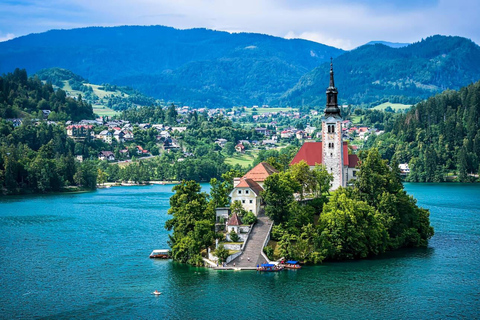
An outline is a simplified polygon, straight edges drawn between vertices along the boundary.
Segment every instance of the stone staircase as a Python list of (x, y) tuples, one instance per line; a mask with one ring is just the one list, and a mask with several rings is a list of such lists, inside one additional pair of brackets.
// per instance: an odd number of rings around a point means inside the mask
[(229, 263), (227, 267), (233, 267), (234, 263), (236, 268), (249, 269), (254, 268), (258, 265), (266, 262), (262, 254), (264, 242), (270, 230), (273, 221), (269, 218), (262, 212), (258, 215), (257, 219), (258, 219), (251, 232), (247, 242), (244, 248), (243, 254), (238, 257)]

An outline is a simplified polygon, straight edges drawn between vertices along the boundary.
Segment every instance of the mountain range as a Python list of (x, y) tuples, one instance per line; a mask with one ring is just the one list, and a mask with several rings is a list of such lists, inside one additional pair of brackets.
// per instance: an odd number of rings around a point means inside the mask
[(95, 27), (67, 30), (56, 30), (20, 37), (0, 44), (0, 73), (12, 72), (16, 68), (26, 68), (30, 75), (44, 68), (58, 67), (68, 69), (94, 83), (107, 83), (130, 86), (154, 97), (192, 106), (223, 106), (261, 104), (267, 104), (293, 86), (302, 75), (324, 62), (343, 53), (343, 50), (310, 41), (298, 39), (285, 39), (261, 34), (245, 33), (232, 33), (202, 29), (180, 30), (162, 26), (126, 26), (106, 28)]
[(107, 83), (131, 87), (158, 99), (196, 107), (230, 107), (236, 105), (287, 105), (307, 108), (325, 105), (325, 90), (328, 85), (329, 59), (334, 58), (335, 81), (339, 90), (340, 103), (369, 105), (386, 101), (406, 103), (415, 103), (447, 88), (457, 89), (480, 79), (480, 47), (471, 41), (462, 37), (433, 36), (405, 47), (393, 48), (388, 42), (365, 45), (350, 51), (346, 51), (314, 42), (300, 39), (288, 39), (253, 33), (232, 33), (202, 29), (180, 30), (162, 26), (124, 26), (120, 27), (94, 27), (66, 30), (54, 30), (38, 34), (32, 34), (0, 43), (0, 73), (12, 72), (16, 68), (25, 68), (30, 75), (44, 68), (58, 67), (68, 69), (94, 83)]
[[(388, 101), (409, 104), (415, 103), (447, 89), (458, 89), (463, 86), (476, 82), (480, 79), (480, 47), (470, 40), (459, 37), (440, 36), (436, 35), (425, 39), (419, 42), (400, 48), (392, 48), (383, 44), (365, 45), (338, 56), (334, 61), (335, 82), (338, 88), (340, 102), (351, 104), (376, 104)], [(328, 84), (329, 74), (329, 66), (324, 64), (305, 74), (294, 87), (286, 92), (279, 100), (279, 105), (321, 106), (325, 105), (325, 88)]]

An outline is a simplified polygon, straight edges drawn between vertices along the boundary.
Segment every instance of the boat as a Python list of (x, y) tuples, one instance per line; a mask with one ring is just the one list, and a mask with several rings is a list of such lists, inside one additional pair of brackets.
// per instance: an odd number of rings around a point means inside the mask
[(170, 257), (170, 253), (168, 249), (159, 249), (157, 250), (153, 250), (149, 257), (152, 258), (165, 259), (169, 259)]
[(150, 294), (155, 295), (162, 295), (160, 294), (162, 293), (157, 290), (156, 290)]
[(287, 261), (282, 265), (286, 268), (291, 269), (301, 269), (301, 266), (298, 261)]
[(257, 271), (266, 272), (277, 272), (283, 270), (284, 267), (279, 265), (271, 264), (261, 264), (259, 267), (257, 264)]

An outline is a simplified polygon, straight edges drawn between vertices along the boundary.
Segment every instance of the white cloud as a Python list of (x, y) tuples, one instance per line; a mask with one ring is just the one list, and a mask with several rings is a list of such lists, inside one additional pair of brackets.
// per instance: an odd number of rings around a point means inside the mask
[(5, 35), (0, 34), (0, 42), (2, 42), (10, 40), (16, 37), (15, 36), (13, 33), (8, 33)]
[(294, 31), (290, 31), (283, 37), (289, 39), (298, 38), (312, 41), (343, 49), (348, 50), (354, 48), (354, 47), (351, 41), (347, 39), (335, 38), (329, 37), (317, 32), (303, 32), (297, 35)]
[(458, 35), (470, 38), (478, 43), (480, 42), (480, 21), (477, 17), (480, 10), (480, 0), (424, 0), (421, 5), (414, 5), (417, 0), (396, 0), (387, 5), (383, 0), (340, 0), (336, 1), (306, 0), (175, 0), (101, 0), (49, 0), (29, 0), (27, 5), (20, 3), (12, 6), (12, 0), (5, 4), (0, 2), (0, 10), (2, 17), (0, 21), (0, 29), (7, 33), (19, 35), (35, 32), (42, 32), (54, 28), (68, 28), (84, 26), (145, 25), (165, 25), (183, 29), (197, 27), (201, 27), (232, 32), (256, 32), (285, 37), (298, 37), (346, 49), (350, 49), (372, 40), (382, 40), (396, 42), (413, 42), (434, 34)]

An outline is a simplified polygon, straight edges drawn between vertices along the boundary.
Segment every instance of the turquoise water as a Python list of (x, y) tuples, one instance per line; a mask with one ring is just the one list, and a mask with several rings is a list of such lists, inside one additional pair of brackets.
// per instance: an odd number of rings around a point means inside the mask
[[(47, 318), (194, 319), (256, 319), (285, 317), (296, 319), (324, 318), (411, 319), (463, 318), (468, 319), (480, 318), (480, 185), (462, 184), (406, 184), (406, 189), (418, 199), (420, 205), (431, 209), (431, 220), (436, 232), (428, 248), (405, 250), (387, 254), (375, 259), (341, 263), (331, 263), (273, 274), (259, 274), (252, 272), (215, 271), (203, 268), (192, 268), (169, 261), (152, 260), (147, 257), (152, 249), (166, 248), (167, 234), (163, 227), (167, 218), (168, 200), (171, 194), (171, 186), (124, 187), (105, 189), (90, 193), (6, 198), (0, 200), (0, 318)], [(149, 294), (156, 289), (163, 293), (158, 298)]]

